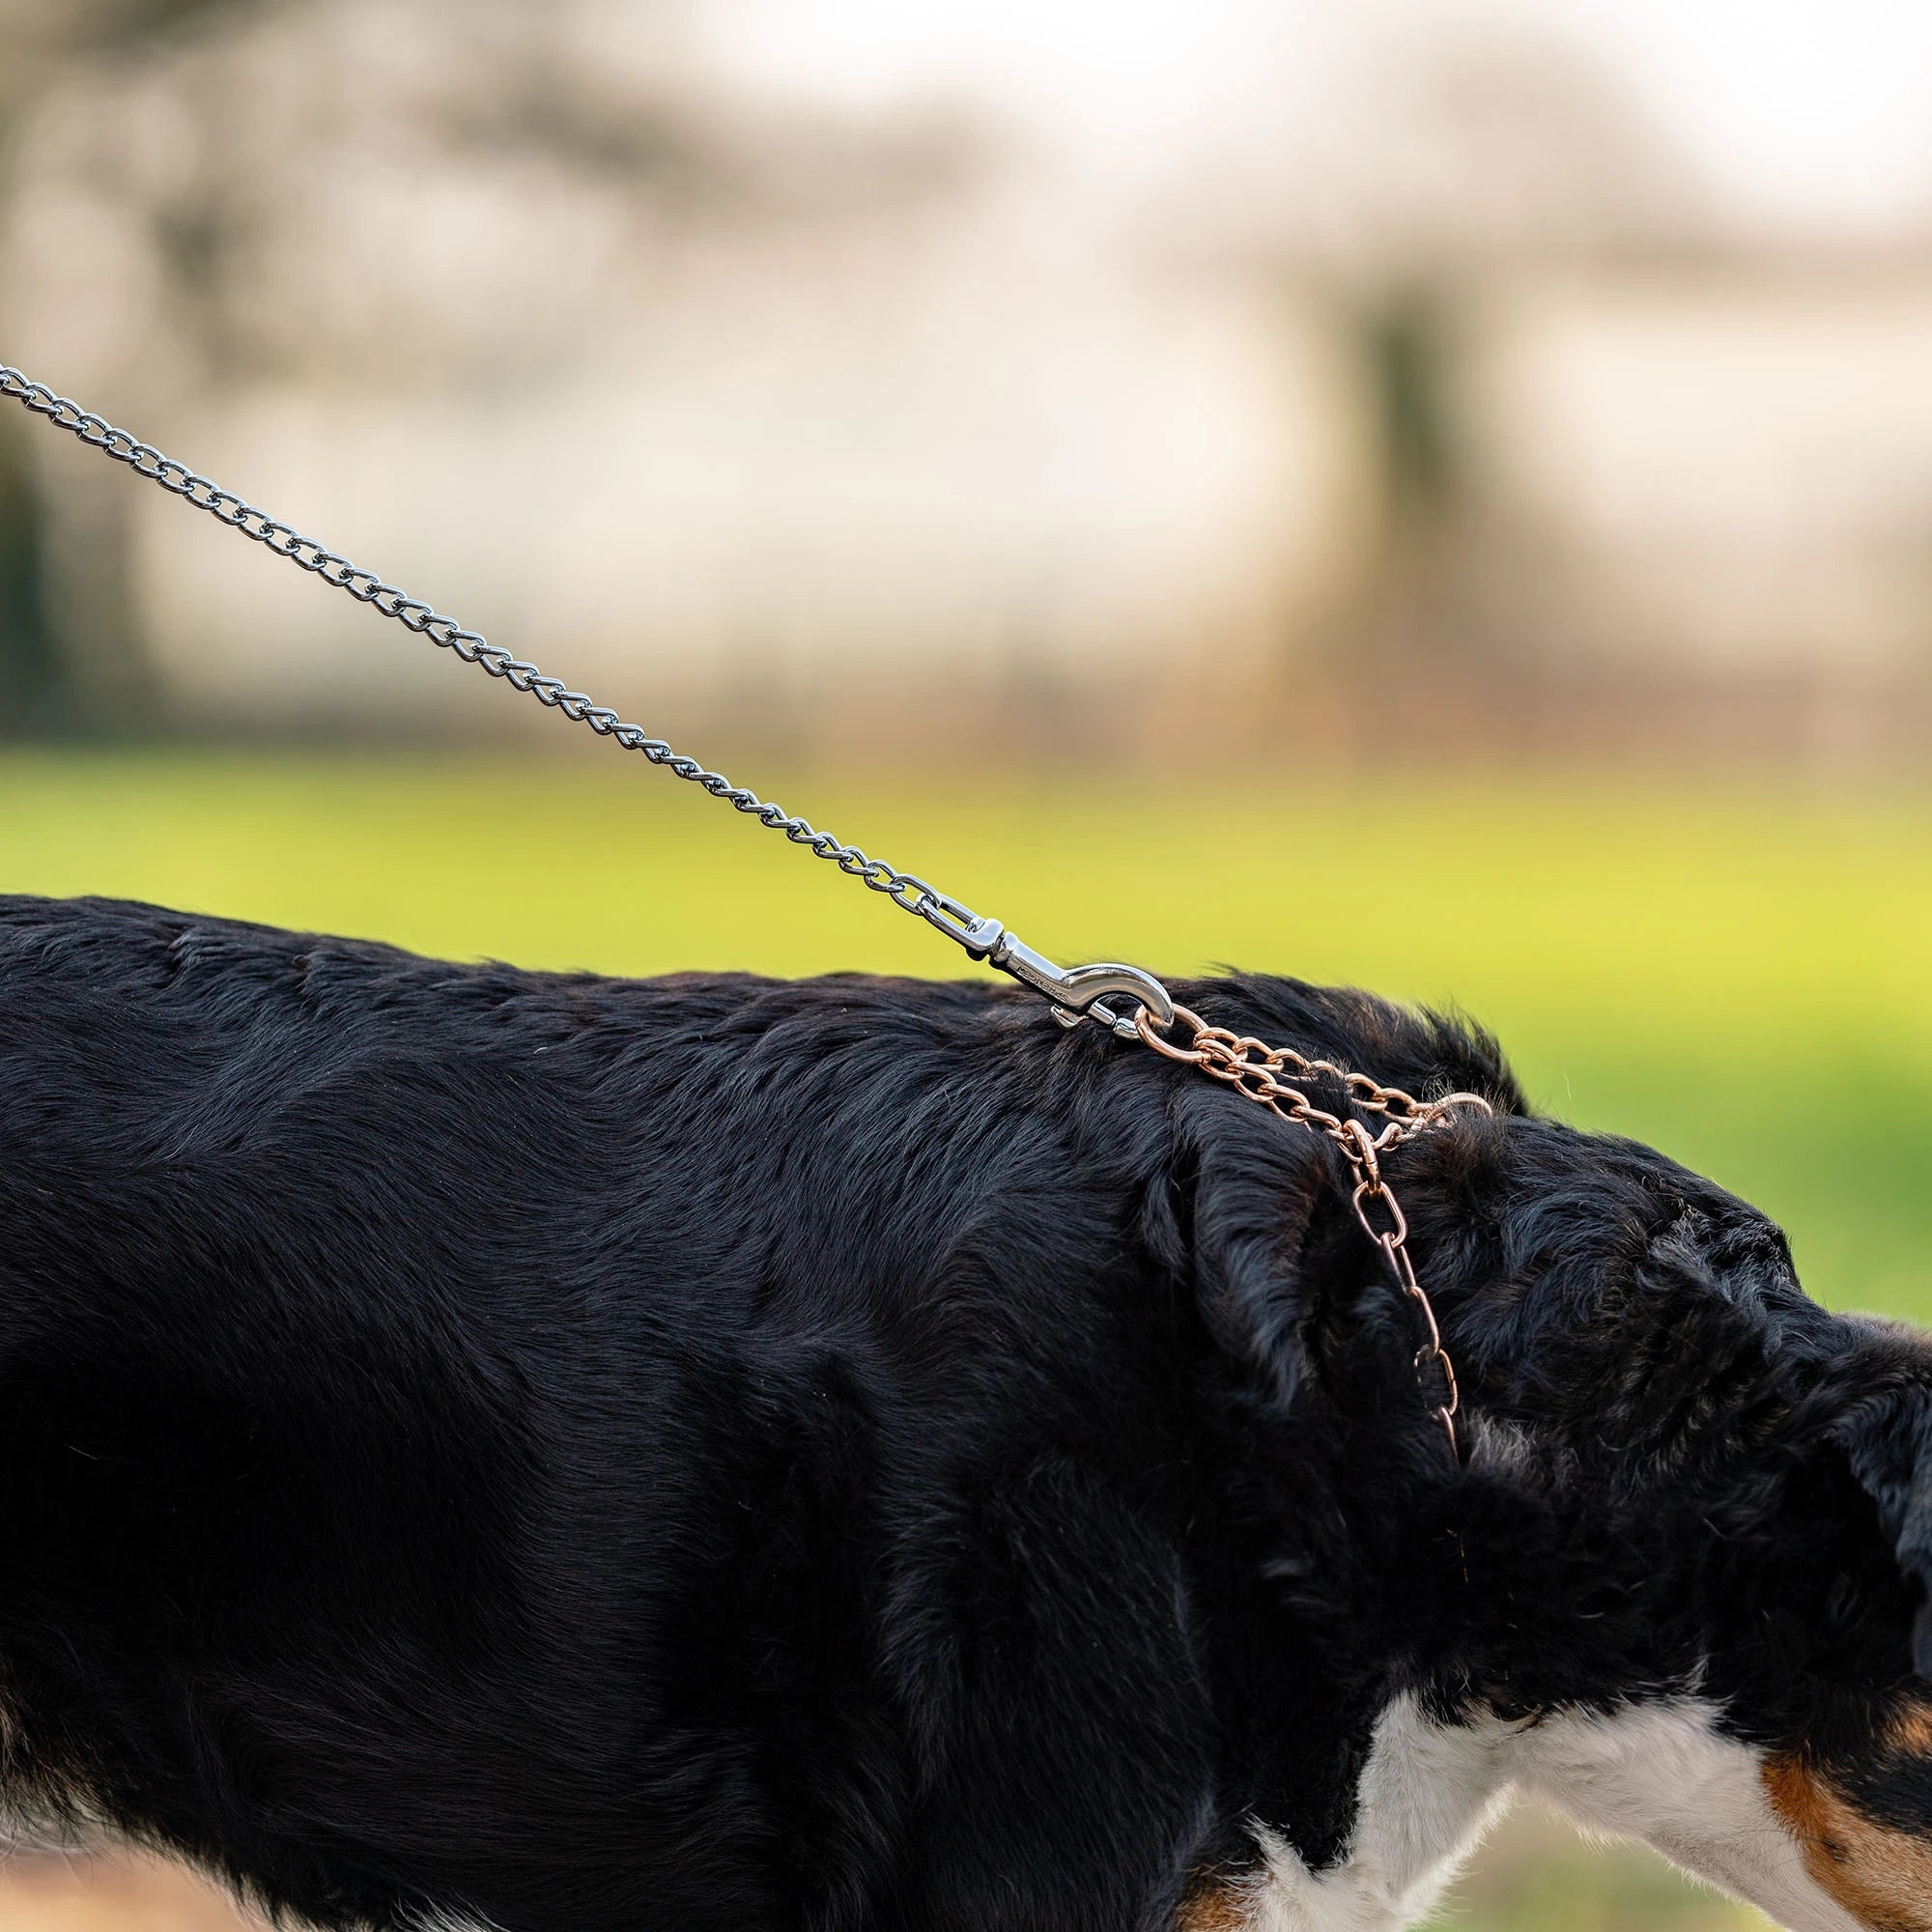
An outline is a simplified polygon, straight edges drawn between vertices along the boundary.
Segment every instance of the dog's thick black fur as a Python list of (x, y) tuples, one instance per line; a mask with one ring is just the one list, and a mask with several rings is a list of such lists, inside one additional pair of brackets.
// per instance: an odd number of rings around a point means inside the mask
[[(1454, 1465), (1413, 1378), (1414, 1325), (1352, 1216), (1333, 1150), (1198, 1075), (992, 985), (696, 976), (639, 982), (474, 967), (122, 904), (0, 898), (0, 1674), (5, 1800), (18, 1815), (97, 1823), (190, 1855), (265, 1901), (329, 1926), (399, 1928), (460, 1914), (516, 1932), (1171, 1928), (1205, 1875), (1240, 1868), (1263, 1820), (1318, 1870), (1345, 1847), (1375, 1715), (1405, 1689), (1437, 1710), (1605, 1708), (1695, 1684), (1754, 1743), (1856, 1760), (1907, 1677), (1932, 1547), (1927, 1352), (1910, 1337), (1828, 1317), (1797, 1291), (1781, 1236), (1750, 1208), (1646, 1150), (1533, 1119), (1483, 1036), (1354, 994), (1240, 976), (1176, 989), (1208, 1016), (1424, 1093), (1474, 1087), (1498, 1108), (1402, 1150), (1391, 1168), (1465, 1386), (1467, 1467)], [(1534, 1484), (1498, 1449), (1516, 1431), (1539, 1442)], [(1932, 1815), (1932, 1785), (1886, 1800)]]

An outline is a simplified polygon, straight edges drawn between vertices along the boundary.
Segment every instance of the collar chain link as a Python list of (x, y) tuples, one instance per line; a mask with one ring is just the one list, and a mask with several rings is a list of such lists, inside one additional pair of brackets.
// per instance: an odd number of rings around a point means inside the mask
[[(1458, 1092), (1426, 1101), (1334, 1064), (1208, 1024), (1186, 1008), (1176, 1006), (1175, 1018), (1190, 1035), (1185, 1045), (1173, 1042), (1146, 1007), (1135, 1016), (1139, 1038), (1162, 1056), (1194, 1066), (1282, 1118), (1322, 1134), (1339, 1149), (1354, 1179), (1351, 1207), (1363, 1230), (1382, 1253), (1397, 1286), (1412, 1306), (1423, 1338), (1413, 1359), (1419, 1384), (1435, 1399), (1435, 1413), (1446, 1434), (1452, 1455), (1460, 1459), (1456, 1417), (1461, 1404), (1458, 1380), (1431, 1298), (1421, 1284), (1408, 1249), (1408, 1222), (1381, 1169), (1381, 1155), (1469, 1109), (1492, 1114), (1491, 1102), (1477, 1094)], [(1321, 1108), (1293, 1081), (1323, 1079), (1343, 1090), (1352, 1107), (1380, 1117), (1384, 1123), (1374, 1133), (1360, 1119)]]

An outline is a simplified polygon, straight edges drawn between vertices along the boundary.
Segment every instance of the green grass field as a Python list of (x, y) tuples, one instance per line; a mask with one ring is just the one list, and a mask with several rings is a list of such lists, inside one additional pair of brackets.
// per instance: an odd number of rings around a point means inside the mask
[[(790, 808), (926, 876), (1065, 962), (1115, 956), (1175, 974), (1231, 962), (1460, 1007), (1500, 1034), (1537, 1101), (1571, 1121), (1645, 1139), (1753, 1199), (1788, 1228), (1806, 1284), (1822, 1300), (1932, 1319), (1932, 801), (1915, 796), (1818, 797), (1767, 782), (1709, 789), (1608, 780), (1340, 779), (1267, 786), (1160, 779), (1104, 788), (1000, 775), (977, 784), (908, 766), (857, 779), (800, 774), (769, 786)], [(859, 967), (945, 977), (970, 968), (923, 924), (669, 777), (594, 748), (584, 759), (8, 753), (0, 764), (0, 890), (127, 895), (198, 910), (377, 937), (438, 952), (630, 973), (732, 965), (786, 974)], [(1726, 1912), (1637, 1864), (1541, 1849), (1491, 1859), (1468, 1886), (1463, 1923), (1576, 1932), (1734, 1923)]]

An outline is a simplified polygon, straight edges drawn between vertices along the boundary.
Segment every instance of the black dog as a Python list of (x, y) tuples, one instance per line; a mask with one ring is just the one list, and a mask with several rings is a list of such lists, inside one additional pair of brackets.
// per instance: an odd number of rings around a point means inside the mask
[(1165, 1932), (1177, 1926), (1364, 1932), (1416, 1917), (1510, 1790), (1532, 1787), (1817, 1931), (1932, 1928), (1932, 1347), (1807, 1302), (1772, 1225), (1649, 1151), (1530, 1117), (1487, 1038), (1357, 995), (1243, 977), (1178, 988), (1205, 1015), (1426, 1094), (1474, 1087), (1498, 1112), (1427, 1133), (1390, 1162), (1466, 1394), (1460, 1467), (1416, 1385), (1412, 1321), (1355, 1219), (1330, 1145), (1094, 1026), (1064, 1033), (1022, 992), (867, 979), (614, 980), (471, 967), (112, 903), (0, 899), (0, 1710), (8, 1809), (41, 1830), (108, 1829), (188, 1857), (269, 1905), (329, 1928), (497, 1925), (506, 1932)]

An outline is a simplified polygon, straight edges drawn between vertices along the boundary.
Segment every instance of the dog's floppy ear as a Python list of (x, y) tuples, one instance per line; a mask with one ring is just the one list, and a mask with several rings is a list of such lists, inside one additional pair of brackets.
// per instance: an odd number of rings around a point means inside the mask
[(1892, 1545), (1902, 1572), (1920, 1585), (1922, 1594), (1913, 1628), (1914, 1671), (1921, 1678), (1932, 1679), (1932, 1389), (1914, 1386), (1861, 1405), (1833, 1433), (1847, 1457), (1854, 1476), (1876, 1505), (1882, 1529)]
[(1210, 1089), (1193, 1105), (1177, 1144), (1169, 1192), (1176, 1258), (1192, 1280), (1197, 1306), (1214, 1341), (1227, 1352), (1251, 1364), (1283, 1404), (1293, 1398), (1310, 1367), (1310, 1330), (1316, 1312), (1317, 1251), (1341, 1231), (1349, 1198), (1339, 1163), (1320, 1135)]

